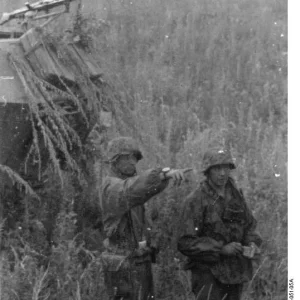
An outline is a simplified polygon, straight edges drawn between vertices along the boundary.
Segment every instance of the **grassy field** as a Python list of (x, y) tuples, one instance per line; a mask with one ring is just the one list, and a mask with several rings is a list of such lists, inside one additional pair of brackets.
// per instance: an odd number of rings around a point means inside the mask
[[(287, 289), (287, 11), (286, 2), (282, 0), (197, 0), (106, 0), (95, 5), (95, 13), (90, 15), (86, 13), (81, 14), (79, 36), (91, 50), (103, 70), (104, 76), (115, 91), (108, 100), (115, 117), (115, 127), (111, 135), (131, 135), (140, 141), (145, 158), (139, 165), (140, 170), (155, 166), (194, 167), (195, 173), (189, 184), (179, 189), (170, 188), (160, 196), (148, 203), (149, 210), (158, 210), (157, 225), (163, 235), (162, 248), (154, 272), (158, 299), (194, 299), (190, 291), (189, 274), (179, 268), (181, 258), (176, 250), (176, 232), (181, 201), (201, 178), (201, 160), (206, 149), (214, 145), (226, 146), (230, 148), (238, 166), (233, 175), (241, 186), (258, 222), (258, 229), (264, 240), (262, 247), (263, 253), (261, 261), (257, 264), (254, 278), (245, 288), (243, 299), (250, 300), (270, 299), (275, 300), (286, 299)], [(1, 271), (0, 299), (77, 299), (104, 299), (99, 253), (101, 249), (101, 233), (86, 226), (78, 233), (72, 199), (78, 197), (71, 181), (65, 190), (58, 193), (55, 185), (50, 182), (45, 191), (39, 214), (29, 217), (34, 224), (30, 233), (22, 234), (17, 229), (4, 234), (9, 247), (0, 265)], [(49, 207), (55, 207), (54, 234), (55, 240), (50, 254), (45, 245), (46, 235), (40, 223), (47, 214)], [(32, 210), (36, 209), (37, 203), (29, 202)], [(86, 0), (83, 5), (90, 5), (88, 12), (93, 5)]]

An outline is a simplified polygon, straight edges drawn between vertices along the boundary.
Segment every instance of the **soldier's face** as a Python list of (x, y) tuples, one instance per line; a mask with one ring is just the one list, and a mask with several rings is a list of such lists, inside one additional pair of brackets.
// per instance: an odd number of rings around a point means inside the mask
[(120, 155), (116, 162), (116, 168), (123, 174), (128, 176), (132, 176), (135, 175), (136, 171), (136, 166), (138, 161), (135, 155), (131, 154), (123, 154), (125, 155)]
[(220, 165), (214, 166), (210, 168), (208, 175), (209, 178), (216, 186), (220, 187), (224, 187), (226, 184), (228, 180), (230, 173), (230, 166), (226, 164), (222, 164)]

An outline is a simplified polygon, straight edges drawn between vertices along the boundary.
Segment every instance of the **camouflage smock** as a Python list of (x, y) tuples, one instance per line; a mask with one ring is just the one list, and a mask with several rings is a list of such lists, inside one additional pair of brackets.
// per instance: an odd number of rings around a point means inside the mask
[(241, 191), (237, 189), (232, 178), (229, 178), (225, 188), (225, 197), (220, 197), (209, 184), (207, 180), (201, 182), (197, 189), (191, 193), (185, 201), (185, 205), (182, 222), (181, 235), (178, 241), (178, 250), (189, 258), (185, 269), (200, 268), (209, 268), (215, 277), (221, 282), (225, 284), (238, 284), (249, 281), (252, 276), (252, 264), (251, 260), (239, 254), (234, 256), (226, 256), (220, 254), (222, 246), (231, 242), (240, 242), (243, 246), (253, 242), (259, 247), (261, 243), (261, 237), (254, 231), (257, 223), (247, 205)]
[[(112, 290), (116, 287), (129, 293), (123, 299), (154, 299), (152, 279), (151, 262), (153, 262), (153, 252), (157, 245), (155, 242), (155, 231), (149, 230), (148, 225), (146, 221), (144, 203), (152, 197), (162, 191), (166, 187), (168, 182), (160, 178), (161, 168), (157, 169), (151, 169), (146, 171), (140, 175), (126, 178), (118, 174), (113, 173), (104, 179), (102, 197), (102, 209), (104, 229), (107, 239), (103, 242), (106, 249), (102, 254), (102, 259), (106, 281), (107, 291), (112, 296)], [(138, 249), (138, 242), (148, 240), (148, 246), (145, 250)]]
[(163, 190), (164, 190), (167, 185), (167, 181), (161, 180), (160, 176), (161, 170), (160, 168), (156, 169), (151, 169), (144, 172), (140, 175), (127, 178), (124, 178), (120, 175), (111, 173), (111, 176), (106, 177), (103, 184), (102, 201), (102, 207), (104, 230), (111, 247), (115, 247), (126, 252), (136, 248), (138, 242), (146, 239), (147, 235), (144, 203)]

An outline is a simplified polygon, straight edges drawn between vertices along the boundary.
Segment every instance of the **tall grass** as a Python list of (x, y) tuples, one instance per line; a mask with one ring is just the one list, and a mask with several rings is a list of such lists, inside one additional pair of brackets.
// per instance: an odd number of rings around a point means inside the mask
[[(147, 204), (149, 216), (155, 215), (154, 226), (162, 233), (161, 250), (154, 271), (158, 299), (194, 299), (191, 293), (189, 274), (179, 269), (181, 257), (176, 250), (177, 223), (182, 200), (201, 178), (201, 160), (206, 149), (215, 144), (230, 147), (238, 167), (233, 174), (242, 188), (258, 222), (258, 228), (264, 240), (262, 260), (257, 264), (254, 278), (245, 288), (244, 299), (286, 299), (287, 265), (287, 102), (287, 45), (286, 2), (282, 0), (231, 0), (227, 1), (165, 0), (103, 0), (94, 15), (83, 15), (79, 34), (84, 38), (103, 70), (106, 79), (112, 88), (107, 100), (115, 118), (115, 127), (109, 135), (133, 135), (141, 144), (145, 159), (138, 165), (141, 170), (158, 165), (176, 167), (194, 167), (194, 172), (190, 183), (179, 189), (171, 188)], [(50, 186), (44, 210), (52, 203), (60, 200), (53, 223), (56, 240), (46, 264), (41, 265), (32, 253), (27, 252), (19, 253), (14, 256), (15, 267), (11, 269), (7, 259), (2, 267), (2, 299), (36, 299), (41, 295), (48, 299), (92, 299), (91, 297), (104, 297), (99, 256), (99, 238), (95, 230), (83, 227), (79, 233), (75, 226), (77, 215), (72, 213), (72, 204), (78, 192), (69, 185), (70, 193), (52, 195)], [(15, 246), (19, 252), (34, 248), (36, 244), (25, 241), (26, 246)], [(91, 239), (94, 246), (90, 248)]]
[[(264, 255), (251, 282), (245, 292), (245, 299), (286, 299), (287, 253), (287, 109), (287, 30), (285, 1), (191, 1), (110, 1), (103, 5), (103, 16), (110, 25), (103, 39), (93, 40), (99, 52), (99, 62), (131, 110), (119, 112), (122, 125), (118, 130), (123, 134), (132, 134), (140, 139), (148, 156), (142, 168), (150, 167), (157, 163), (181, 167), (192, 166), (196, 169), (195, 181), (200, 180), (201, 158), (207, 147), (217, 144), (231, 148), (238, 166), (234, 175), (241, 186), (258, 221), (258, 228), (264, 239), (263, 249)], [(175, 283), (182, 280), (182, 272), (175, 276), (176, 264), (169, 260), (176, 255), (173, 233), (176, 228), (179, 204), (188, 191), (188, 187), (181, 195), (171, 192), (148, 205), (161, 211), (159, 223), (167, 241), (161, 255), (164, 259), (158, 267), (157, 282), (165, 284), (158, 286), (160, 298), (180, 297)], [(128, 125), (133, 118), (141, 137)], [(167, 249), (171, 242), (172, 249)]]

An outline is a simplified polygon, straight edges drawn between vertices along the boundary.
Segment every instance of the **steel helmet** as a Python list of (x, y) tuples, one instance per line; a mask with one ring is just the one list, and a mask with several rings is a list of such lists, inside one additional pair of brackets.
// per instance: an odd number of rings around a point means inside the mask
[(108, 145), (107, 156), (108, 160), (111, 161), (118, 156), (124, 154), (134, 154), (137, 159), (137, 160), (141, 160), (143, 157), (141, 152), (136, 141), (133, 138), (129, 137), (119, 137), (111, 140)]
[(229, 151), (221, 148), (215, 148), (208, 150), (204, 155), (203, 159), (203, 163), (202, 172), (205, 173), (212, 167), (218, 165), (224, 164), (228, 164), (230, 167), (230, 169), (235, 169), (236, 167), (234, 163), (231, 155)]

